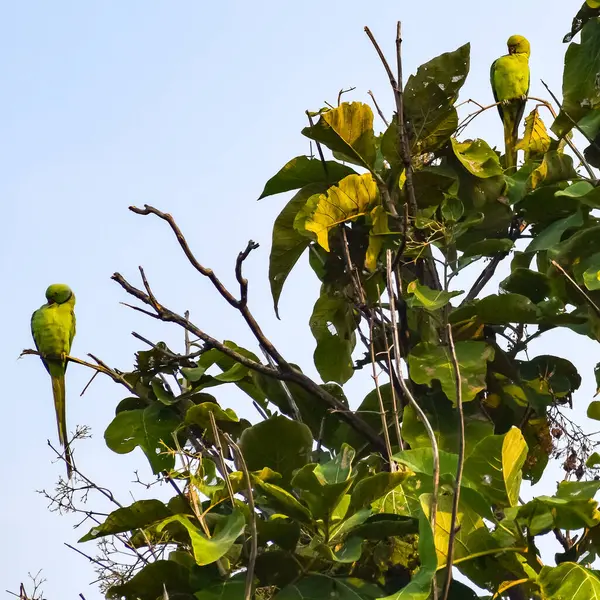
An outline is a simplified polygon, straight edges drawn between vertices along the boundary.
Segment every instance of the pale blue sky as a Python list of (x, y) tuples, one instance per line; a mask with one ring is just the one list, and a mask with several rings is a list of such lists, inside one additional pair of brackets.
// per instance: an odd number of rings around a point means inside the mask
[[(134, 350), (141, 348), (129, 331), (178, 344), (179, 333), (118, 305), (127, 298), (109, 278), (117, 270), (135, 281), (139, 263), (145, 266), (158, 298), (177, 311), (190, 310), (197, 324), (218, 338), (231, 339), (256, 349), (238, 317), (184, 261), (168, 229), (156, 219), (131, 215), (126, 206), (148, 203), (174, 213), (200, 258), (231, 283), (234, 258), (250, 237), (262, 244), (247, 263), (252, 310), (288, 359), (310, 371), (313, 341), (306, 324), (319, 286), (303, 260), (283, 291), (280, 323), (273, 317), (266, 273), (272, 222), (287, 200), (281, 196), (255, 202), (265, 181), (293, 156), (308, 152), (308, 141), (298, 133), (307, 122), (303, 111), (335, 102), (339, 88), (357, 86), (349, 99), (368, 101), (367, 90), (372, 89), (388, 116), (393, 104), (386, 77), (362, 29), (368, 24), (386, 51), (393, 53), (396, 19), (403, 20), (406, 75), (427, 59), (471, 41), (471, 72), (462, 96), (491, 104), (488, 76), (490, 62), (504, 52), (507, 37), (518, 32), (532, 42), (532, 95), (545, 96), (539, 83), (541, 76), (559, 93), (565, 45), (560, 42), (581, 2), (504, 1), (502, 13), (480, 0), (445, 2), (381, 2), (368, 9), (368, 2), (230, 2), (111, 0), (101, 2), (0, 0), (0, 144), (2, 223), (0, 269), (5, 286), (2, 346), (4, 449), (0, 457), (3, 484), (0, 499), (0, 528), (5, 542), (0, 553), (0, 590), (17, 588), (28, 572), (43, 569), (47, 599), (101, 598), (93, 586), (93, 567), (62, 544), (76, 542), (86, 529), (73, 530), (76, 519), (48, 513), (36, 489), (52, 488), (64, 465), (53, 463), (45, 440), (57, 441), (49, 379), (34, 357), (16, 360), (21, 350), (30, 346), (29, 315), (43, 302), (46, 285), (59, 280), (71, 284), (77, 296), (78, 331), (72, 353), (82, 357), (89, 351), (122, 370), (130, 367)], [(143, 488), (129, 484), (137, 467), (143, 479), (152, 479), (141, 452), (119, 457), (105, 447), (102, 434), (124, 392), (99, 377), (82, 399), (78, 396), (89, 377), (88, 372), (73, 364), (68, 373), (68, 425), (90, 424), (95, 437), (76, 446), (77, 465), (101, 484), (111, 486), (123, 504), (147, 496)], [(537, 352), (565, 352), (567, 342), (577, 344), (573, 355), (584, 376), (584, 387), (574, 400), (582, 416), (594, 390), (592, 369), (597, 359), (597, 346), (573, 335), (540, 344)], [(502, 125), (491, 110), (472, 125), (469, 134), (500, 143)], [(367, 376), (348, 387), (354, 406), (373, 385)], [(221, 398), (243, 414), (252, 415), (245, 397), (228, 391)], [(93, 543), (81, 548), (93, 554)]]

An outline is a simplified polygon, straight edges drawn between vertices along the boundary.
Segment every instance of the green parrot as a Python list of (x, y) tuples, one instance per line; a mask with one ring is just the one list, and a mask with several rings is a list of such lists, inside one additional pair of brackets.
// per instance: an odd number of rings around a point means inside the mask
[(511, 169), (516, 167), (517, 152), (515, 148), (518, 140), (518, 129), (524, 112), (530, 85), (530, 74), (529, 67), (530, 45), (527, 39), (519, 35), (513, 35), (508, 39), (507, 44), (509, 53), (497, 59), (491, 66), (490, 79), (493, 92), (504, 127), (505, 151), (505, 169)]
[(75, 296), (70, 287), (64, 284), (51, 284), (46, 291), (47, 302), (34, 312), (31, 319), (31, 330), (37, 349), (42, 355), (42, 361), (51, 377), (60, 444), (64, 447), (68, 478), (71, 478), (73, 467), (72, 459), (68, 444), (66, 422), (65, 376), (67, 365), (66, 357), (70, 352), (76, 329), (76, 323), (74, 311)]

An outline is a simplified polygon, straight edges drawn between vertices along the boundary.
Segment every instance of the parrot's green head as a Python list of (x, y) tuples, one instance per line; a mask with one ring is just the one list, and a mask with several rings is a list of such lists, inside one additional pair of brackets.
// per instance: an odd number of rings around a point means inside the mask
[(65, 284), (52, 284), (47, 288), (46, 293), (46, 298), (49, 304), (62, 304), (68, 301), (74, 297), (73, 292), (69, 286)]
[(508, 39), (507, 43), (509, 54), (526, 54), (529, 58), (530, 54), (530, 44), (528, 40), (524, 37), (520, 35), (513, 35)]

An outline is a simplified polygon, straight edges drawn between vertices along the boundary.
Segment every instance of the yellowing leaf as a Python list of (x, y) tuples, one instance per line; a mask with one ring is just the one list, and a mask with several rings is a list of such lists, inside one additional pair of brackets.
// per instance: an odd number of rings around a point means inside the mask
[(525, 118), (525, 132), (523, 137), (516, 146), (515, 149), (524, 151), (526, 161), (537, 156), (543, 156), (549, 150), (550, 144), (550, 139), (545, 126), (540, 116), (537, 107)]
[(330, 187), (325, 194), (321, 194), (311, 197), (296, 219), (295, 226), (297, 228), (303, 225), (304, 229), (315, 234), (319, 245), (329, 252), (330, 250), (328, 236), (330, 230), (343, 223), (368, 213), (379, 203), (379, 195), (376, 183), (370, 173), (362, 175), (351, 175), (341, 180), (337, 186)]
[(322, 113), (318, 122), (313, 126), (304, 128), (302, 132), (306, 137), (322, 143), (334, 152), (341, 153), (351, 160), (367, 168), (373, 168), (377, 154), (373, 129), (373, 114), (371, 108), (366, 104), (358, 102), (342, 103), (339, 107)]
[(388, 216), (383, 206), (378, 205), (371, 211), (370, 216), (372, 225), (369, 235), (369, 244), (366, 252), (365, 261), (365, 266), (369, 271), (374, 272), (377, 267), (377, 261), (383, 242), (382, 236), (389, 233), (388, 224)]

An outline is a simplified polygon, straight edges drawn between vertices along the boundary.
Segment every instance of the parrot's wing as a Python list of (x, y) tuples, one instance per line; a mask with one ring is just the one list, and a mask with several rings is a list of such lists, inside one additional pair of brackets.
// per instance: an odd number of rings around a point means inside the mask
[[(492, 64), (490, 70), (490, 81), (493, 94), (495, 102), (498, 103), (499, 101), (496, 83), (495, 79), (497, 63), (499, 59), (496, 59)], [(497, 108), (499, 113), (502, 120), (504, 120), (504, 116), (502, 104), (497, 104)]]
[[(36, 348), (39, 352), (43, 352), (40, 350), (39, 329), (42, 324), (44, 316), (42, 312), (43, 311), (43, 307), (33, 312), (31, 320), (31, 331), (32, 335)], [(43, 363), (47, 371), (50, 372), (50, 370), (47, 362), (43, 356), (41, 356), (42, 363)]]

